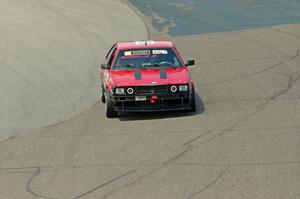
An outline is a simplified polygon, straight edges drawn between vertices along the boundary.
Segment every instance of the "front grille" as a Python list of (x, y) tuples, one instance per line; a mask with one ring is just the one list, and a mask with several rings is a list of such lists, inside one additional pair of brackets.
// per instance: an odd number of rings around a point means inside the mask
[(137, 86), (136, 90), (136, 94), (161, 94), (168, 93), (169, 86), (167, 85), (157, 85), (153, 86)]

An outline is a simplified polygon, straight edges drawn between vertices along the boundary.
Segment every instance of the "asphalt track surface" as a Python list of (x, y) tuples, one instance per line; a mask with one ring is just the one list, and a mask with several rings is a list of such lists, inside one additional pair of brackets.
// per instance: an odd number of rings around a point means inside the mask
[[(128, 28), (123, 22), (116, 27), (110, 27), (108, 37), (86, 37), (81, 48), (87, 48), (87, 41), (100, 52), (97, 58), (86, 49), (74, 54), (72, 58), (81, 60), (89, 69), (76, 68), (79, 79), (87, 73), (93, 77), (82, 80), (84, 90), (93, 90), (85, 95), (76, 93), (85, 98), (73, 102), (83, 110), (79, 115), (65, 121), (59, 113), (52, 115), (59, 123), (41, 128), (29, 125), (36, 130), (0, 142), (0, 198), (11, 199), (26, 199), (43, 198), (48, 199), (139, 198), (178, 198), (267, 199), (300, 199), (300, 80), (300, 25), (287, 25), (233, 32), (209, 34), (198, 36), (171, 37), (154, 32), (144, 18), (150, 32), (149, 38), (172, 39), (183, 53), (184, 58), (195, 58), (198, 64), (191, 68), (191, 73), (196, 82), (198, 111), (194, 114), (185, 113), (143, 114), (123, 114), (117, 119), (105, 119), (104, 105), (98, 102), (96, 92), (97, 76), (94, 61), (103, 55), (102, 45), (108, 48), (110, 41), (119, 36), (126, 39), (128, 34), (112, 35), (113, 30), (118, 28), (123, 24), (125, 31), (134, 31), (131, 36), (142, 37), (146, 32), (145, 28), (138, 17), (129, 9), (118, 1), (87, 1), (84, 7), (79, 1), (31, 1), (24, 2), (29, 10), (35, 8), (37, 13), (41, 10), (40, 3), (46, 4), (41, 12), (49, 14), (45, 19), (53, 20), (53, 25), (47, 29), (28, 22), (27, 26), (40, 28), (40, 34), (51, 38), (60, 35), (59, 27), (66, 31), (74, 25), (73, 21), (65, 20), (71, 8), (77, 11), (72, 18), (76, 16), (77, 28), (81, 31), (85, 24), (97, 18), (90, 28), (96, 28), (95, 33), (103, 29), (104, 19), (116, 17), (116, 21), (121, 21), (117, 13), (131, 17), (133, 28)], [(8, 65), (21, 67), (25, 64), (11, 64), (16, 60), (21, 63), (23, 59), (16, 59), (18, 54), (12, 54), (18, 52), (32, 61), (32, 65), (25, 62), (28, 70), (33, 71), (25, 76), (30, 80), (36, 80), (35, 72), (42, 70), (32, 66), (40, 66), (42, 56), (48, 57), (47, 73), (42, 73), (44, 78), (49, 80), (57, 72), (64, 81), (69, 81), (68, 73), (61, 74), (59, 67), (52, 67), (51, 59), (60, 66), (65, 66), (65, 56), (47, 53), (48, 47), (31, 52), (32, 45), (23, 47), (24, 55), (18, 49), (20, 42), (30, 41), (31, 34), (17, 33), (9, 26), (4, 30), (12, 30), (7, 36), (19, 35), (19, 40), (15, 40), (15, 48), (4, 52), (12, 52), (9, 56), (1, 62), (1, 89), (5, 89), (4, 78), (13, 85), (26, 86), (22, 83), (10, 80), (9, 75), (3, 75), (2, 70), (8, 70)], [(1, 118), (11, 104), (25, 109), (20, 103), (36, 96), (30, 91), (24, 98), (10, 98), (11, 102), (1, 106)], [(8, 10), (15, 12), (17, 8), (24, 11), (23, 1), (2, 1), (0, 5), (10, 6)], [(53, 80), (53, 85), (46, 84), (49, 94), (64, 87), (63, 82)], [(73, 100), (73, 95), (60, 91), (61, 97), (65, 99), (65, 103)], [(31, 110), (32, 114), (40, 112), (39, 97)], [(12, 22), (25, 17), (11, 14), (9, 18)], [(46, 123), (51, 122), (47, 116), (41, 114), (38, 118)], [(60, 51), (66, 53), (74, 48), (62, 45)], [(110, 15), (109, 6), (113, 6), (116, 12)], [(52, 26), (65, 22), (51, 32)], [(23, 117), (19, 114), (14, 114), (23, 119), (27, 119), (31, 114)], [(1, 24), (8, 24), (1, 15)], [(47, 102), (52, 101), (59, 98), (49, 99), (42, 97)], [(82, 11), (90, 16), (86, 21)], [(13, 89), (8, 89), (7, 93), (14, 95)], [(35, 84), (43, 90), (43, 83)], [(1, 90), (1, 103), (5, 96)], [(93, 6), (96, 2), (101, 3), (99, 7)], [(117, 5), (123, 12), (117, 12)], [(24, 71), (14, 69), (23, 75)], [(80, 104), (89, 101), (85, 107)], [(32, 17), (34, 21), (42, 18)], [(59, 10), (61, 14), (51, 12)], [(43, 46), (39, 41), (35, 44)], [(70, 86), (69, 92), (74, 93)], [(15, 117), (7, 116), (8, 120)], [(90, 109), (86, 108), (95, 103)], [(12, 63), (5, 65), (8, 61)]]
[[(117, 1), (89, 0), (83, 2), (79, 0), (51, 0), (51, 2), (44, 0), (23, 1), (19, 0), (0, 0), (0, 100), (0, 133), (0, 140), (9, 137), (51, 124), (61, 122), (71, 118), (92, 107), (99, 98), (98, 85), (98, 64), (115, 41), (141, 39), (145, 38), (147, 34), (145, 26), (142, 22), (128, 6)], [(119, 19), (127, 19), (125, 23)]]

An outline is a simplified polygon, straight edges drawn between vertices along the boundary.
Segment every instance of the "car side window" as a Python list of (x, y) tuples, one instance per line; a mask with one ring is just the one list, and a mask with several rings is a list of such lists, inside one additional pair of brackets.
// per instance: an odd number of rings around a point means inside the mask
[(105, 57), (105, 58), (107, 61), (110, 56), (112, 52), (115, 47), (115, 43), (110, 49)]
[(108, 56), (107, 63), (110, 67), (112, 63), (112, 61), (113, 61), (116, 50), (115, 45), (112, 50), (110, 55)]

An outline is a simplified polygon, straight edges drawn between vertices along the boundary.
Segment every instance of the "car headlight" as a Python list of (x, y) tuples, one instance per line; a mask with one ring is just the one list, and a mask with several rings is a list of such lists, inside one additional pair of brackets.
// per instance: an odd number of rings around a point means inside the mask
[(125, 89), (123, 88), (115, 88), (115, 94), (120, 95), (126, 94), (125, 93)]
[(135, 92), (134, 88), (130, 87), (126, 89), (127, 94), (130, 95), (134, 94), (134, 90)]
[(188, 91), (188, 86), (186, 85), (179, 85), (179, 91)]
[(170, 88), (170, 90), (172, 93), (176, 93), (178, 89), (176, 85), (172, 85)]

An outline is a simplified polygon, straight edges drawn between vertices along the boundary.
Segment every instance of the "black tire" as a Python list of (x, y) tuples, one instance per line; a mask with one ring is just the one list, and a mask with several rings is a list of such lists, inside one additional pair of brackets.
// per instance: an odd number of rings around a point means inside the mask
[(101, 102), (104, 103), (106, 103), (106, 100), (104, 92), (105, 92), (103, 86), (102, 87), (101, 98)]
[(188, 111), (192, 112), (195, 112), (196, 110), (196, 106), (195, 91), (193, 87), (191, 97), (191, 109)]
[(113, 107), (113, 103), (110, 97), (108, 97), (106, 101), (106, 117), (109, 118), (114, 118), (118, 116), (118, 112), (114, 111)]

